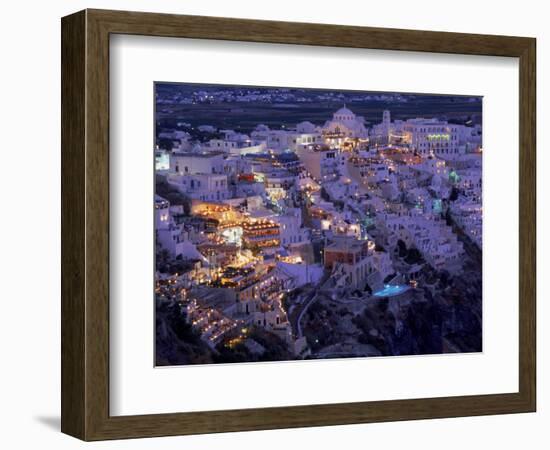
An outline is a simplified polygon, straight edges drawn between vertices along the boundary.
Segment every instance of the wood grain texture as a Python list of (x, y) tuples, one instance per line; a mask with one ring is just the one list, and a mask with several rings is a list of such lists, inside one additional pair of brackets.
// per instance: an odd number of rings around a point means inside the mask
[(532, 409), (536, 410), (536, 42), (533, 38), (526, 47), (520, 58), (520, 94), (519, 117), (520, 126), (519, 135), (519, 177), (520, 181), (519, 194), (519, 345), (520, 392), (531, 405)]
[[(87, 10), (62, 19), (62, 243), (62, 431), (85, 440), (111, 439), (359, 423), (535, 411), (536, 402), (535, 291), (536, 270), (535, 263), (536, 230), (535, 225), (535, 39), (528, 38), (278, 22), (114, 11)], [(520, 314), (519, 392), (504, 394), (302, 406), (221, 411), (113, 417), (109, 416), (109, 35), (113, 33), (274, 43), (518, 57), (520, 61), (520, 253)]]
[(529, 38), (517, 37), (411, 30), (351, 26), (238, 19), (213, 17), (98, 10), (88, 10), (89, 17), (99, 21), (113, 33), (153, 36), (179, 37), (272, 43), (392, 50), (502, 56), (521, 56)]
[(62, 388), (61, 431), (82, 437), (85, 431), (84, 412), (86, 408), (85, 397), (85, 316), (84, 312), (85, 292), (85, 247), (84, 243), (85, 223), (84, 197), (85, 193), (85, 71), (85, 12), (80, 12), (62, 19), (62, 127), (61, 132), (62, 154), (61, 166), (62, 176), (61, 192), (62, 270), (61, 286), (62, 290), (62, 303), (61, 308), (62, 318), (61, 341), (62, 363), (61, 378)]

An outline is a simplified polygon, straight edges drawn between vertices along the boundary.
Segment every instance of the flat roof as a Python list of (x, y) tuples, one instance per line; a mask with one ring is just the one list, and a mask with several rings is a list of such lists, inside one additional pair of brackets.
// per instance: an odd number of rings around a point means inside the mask
[(189, 157), (208, 158), (217, 156), (222, 155), (225, 153), (217, 151), (212, 152), (181, 152), (174, 152), (173, 155), (176, 156)]

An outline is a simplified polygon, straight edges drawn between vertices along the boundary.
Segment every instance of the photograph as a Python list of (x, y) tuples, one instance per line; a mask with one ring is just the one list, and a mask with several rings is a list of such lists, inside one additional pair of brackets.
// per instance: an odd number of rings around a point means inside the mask
[(155, 115), (154, 158), (155, 182), (155, 366), (257, 362), (482, 352), (482, 97), (476, 96), (203, 84), (160, 82), (154, 83)]
[(550, 208), (536, 208), (550, 202), (550, 150), (550, 135), (544, 126), (550, 119), (550, 27), (541, 2), (529, 1), (496, 10), (492, 3), (467, 0), (447, 9), (437, 0), (378, 2), (255, 2), (236, 0), (130, 2), (126, 1), (27, 2), (6, 2), (2, 17), (3, 66), (2, 81), (5, 217), (2, 222), (3, 286), (3, 430), (0, 448), (78, 450), (95, 441), (98, 450), (295, 449), (333, 450), (345, 443), (350, 450), (372, 447), (413, 450), (548, 449), (550, 390), (543, 387), (550, 374), (550, 327), (545, 326), (550, 275)]

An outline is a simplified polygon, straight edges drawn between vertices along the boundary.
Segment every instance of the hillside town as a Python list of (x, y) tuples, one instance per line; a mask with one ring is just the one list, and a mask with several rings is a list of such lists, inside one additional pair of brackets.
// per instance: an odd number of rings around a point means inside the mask
[[(156, 305), (156, 365), (175, 365), (443, 353), (481, 351), (482, 152), (482, 124), (446, 120), (440, 117), (415, 117), (393, 120), (391, 110), (381, 110), (377, 123), (369, 123), (342, 102), (322, 124), (305, 121), (281, 127), (259, 123), (248, 131), (179, 122), (172, 126), (157, 127), (155, 155), (156, 192), (154, 202), (156, 245), (155, 301)], [(251, 102), (266, 100), (259, 94)], [(209, 93), (198, 93), (203, 102)]]

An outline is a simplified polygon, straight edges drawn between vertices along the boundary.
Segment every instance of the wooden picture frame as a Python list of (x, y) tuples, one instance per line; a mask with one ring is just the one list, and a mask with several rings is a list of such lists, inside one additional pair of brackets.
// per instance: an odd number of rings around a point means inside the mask
[[(535, 330), (536, 272), (536, 170), (535, 79), (536, 41), (532, 38), (281, 22), (99, 10), (87, 10), (62, 18), (62, 365), (62, 432), (86, 440), (130, 438), (406, 420), (526, 412), (536, 411), (536, 334)], [(519, 392), (502, 394), (280, 407), (253, 409), (130, 416), (109, 416), (109, 35), (118, 33), (140, 35), (392, 50), (514, 57), (519, 58), (520, 175), (519, 204)]]

